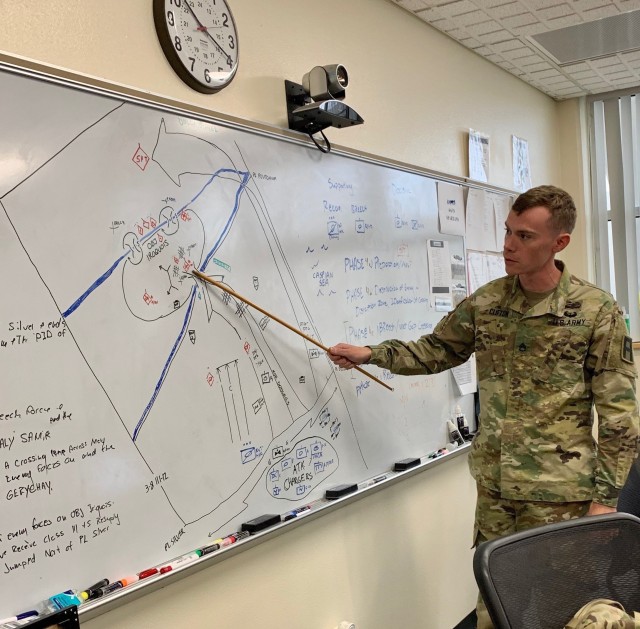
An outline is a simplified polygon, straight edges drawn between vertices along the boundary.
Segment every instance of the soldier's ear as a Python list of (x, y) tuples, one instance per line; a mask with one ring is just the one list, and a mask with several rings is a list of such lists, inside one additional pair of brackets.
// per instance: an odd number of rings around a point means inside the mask
[(555, 239), (553, 250), (554, 253), (558, 253), (566, 248), (570, 241), (571, 237), (569, 233), (560, 233)]

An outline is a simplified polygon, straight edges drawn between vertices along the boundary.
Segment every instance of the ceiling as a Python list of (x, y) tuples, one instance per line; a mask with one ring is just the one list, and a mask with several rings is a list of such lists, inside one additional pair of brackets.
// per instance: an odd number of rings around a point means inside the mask
[(391, 0), (465, 46), (557, 100), (640, 86), (640, 0)]

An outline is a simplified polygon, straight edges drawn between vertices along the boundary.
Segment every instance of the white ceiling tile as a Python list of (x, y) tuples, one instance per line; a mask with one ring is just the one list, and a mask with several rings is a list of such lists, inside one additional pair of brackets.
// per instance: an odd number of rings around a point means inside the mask
[[(520, 28), (525, 26), (538, 25), (540, 24), (536, 17), (531, 12), (527, 12), (516, 16), (505, 18), (501, 20), (503, 25), (507, 28), (515, 32)], [(546, 30), (543, 26), (540, 30)]]
[(520, 15), (524, 13), (529, 13), (521, 3), (517, 2), (509, 2), (509, 3), (496, 6), (492, 8), (485, 8), (489, 14), (498, 19)]
[(586, 21), (591, 21), (619, 14), (620, 12), (616, 6), (611, 4), (607, 4), (607, 5), (590, 10), (586, 10), (582, 12), (582, 14)]
[(553, 20), (565, 16), (569, 15), (573, 13), (573, 11), (569, 5), (565, 3), (556, 4), (553, 6), (539, 9), (536, 13), (538, 17), (544, 20)]
[(415, 11), (420, 9), (424, 9), (428, 5), (421, 0), (395, 0), (395, 2), (404, 8), (410, 11)]
[(458, 23), (463, 26), (467, 26), (475, 24), (481, 24), (492, 19), (483, 11), (477, 10), (471, 12), (455, 16), (452, 17)]
[(494, 32), (486, 33), (481, 37), (483, 41), (489, 44), (496, 44), (500, 42), (504, 42), (508, 40), (512, 37), (510, 33), (503, 29)]
[(626, 12), (632, 10), (640, 9), (640, 0), (616, 0), (616, 5), (620, 8), (621, 12)]
[(614, 56), (610, 56), (599, 59), (595, 59), (591, 60), (590, 61), (591, 66), (597, 69), (607, 68), (607, 67), (619, 65), (620, 61)]
[(572, 64), (564, 65), (563, 68), (565, 71), (573, 73), (575, 72), (588, 71), (592, 68), (585, 62), (579, 62)]
[(613, 2), (610, 0), (574, 0), (571, 2), (574, 11), (579, 12), (589, 11), (606, 6), (613, 5)]
[(620, 57), (625, 61), (627, 62), (640, 60), (640, 50), (638, 51), (633, 51), (622, 53), (620, 53)]
[(455, 21), (451, 19), (440, 19), (432, 22), (431, 25), (436, 28), (442, 31), (447, 33), (450, 31), (456, 30), (458, 27)]
[(608, 81), (615, 80), (622, 80), (622, 81), (634, 78), (632, 73), (626, 68), (622, 70), (617, 70), (609, 72), (602, 72), (602, 76)]
[(545, 84), (556, 87), (565, 87), (573, 84), (568, 80), (563, 75), (558, 77), (551, 77), (544, 80)]
[(546, 24), (550, 30), (553, 30), (584, 23), (585, 20), (579, 15), (575, 13), (574, 13), (556, 18), (548, 19)]
[(516, 39), (510, 39), (506, 41), (497, 42), (491, 45), (492, 49), (500, 53), (505, 52), (526, 49), (528, 48), (522, 44)]
[(512, 29), (516, 35), (523, 37), (524, 36), (535, 35), (549, 30), (547, 26), (541, 22), (537, 22), (530, 25), (523, 25), (520, 27)]
[(511, 71), (512, 70), (516, 68), (516, 66), (510, 62), (506, 60), (503, 59), (496, 62), (497, 64), (498, 65), (504, 69)]
[[(476, 50), (480, 48), (484, 48), (484, 44), (478, 40), (472, 37), (461, 37), (457, 40), (465, 46), (473, 50)], [(478, 54), (483, 54), (482, 52)]]
[(476, 52), (476, 53), (486, 57), (486, 55), (491, 54), (492, 50), (488, 47), (484, 46), (473, 50)]
[(525, 47), (521, 50), (513, 51), (507, 51), (502, 53), (504, 57), (514, 61), (514, 63), (517, 59), (519, 64), (530, 64), (534, 63), (540, 59), (540, 57), (532, 53), (530, 49)]
[(440, 19), (447, 17), (439, 7), (434, 7), (430, 8), (427, 8), (423, 10), (416, 11), (415, 14), (417, 16), (421, 19), (429, 23), (433, 22)]
[(555, 90), (558, 94), (566, 97), (579, 96), (583, 94), (583, 90), (582, 90), (574, 85), (572, 86), (560, 88), (556, 88)]
[(595, 78), (591, 79), (584, 79), (579, 82), (585, 86), (587, 86), (592, 87), (598, 85), (606, 85), (606, 83), (600, 78)]
[(439, 5), (439, 8), (447, 15), (451, 17), (457, 16), (468, 13), (473, 12), (478, 10), (478, 6), (469, 0), (458, 0), (445, 4)]
[(543, 70), (551, 69), (551, 65), (543, 61), (537, 60), (533, 63), (528, 64), (520, 63), (518, 64), (525, 70), (530, 73), (535, 72), (539, 72)]
[(599, 76), (593, 71), (591, 70), (584, 70), (586, 71), (574, 72), (569, 72), (570, 76), (577, 80), (581, 80), (584, 78), (591, 78)]
[(533, 72), (528, 72), (531, 76), (539, 80), (546, 79), (553, 77), (563, 76), (556, 70), (552, 68), (550, 69)]
[(500, 24), (494, 20), (489, 20), (480, 24), (470, 25), (466, 27), (469, 32), (477, 36), (484, 35), (501, 31), (505, 33), (504, 39), (508, 38), (510, 34), (502, 28)]
[(544, 9), (555, 6), (559, 4), (563, 4), (566, 2), (560, 2), (557, 0), (526, 0), (526, 5), (532, 9), (536, 10), (536, 11)]

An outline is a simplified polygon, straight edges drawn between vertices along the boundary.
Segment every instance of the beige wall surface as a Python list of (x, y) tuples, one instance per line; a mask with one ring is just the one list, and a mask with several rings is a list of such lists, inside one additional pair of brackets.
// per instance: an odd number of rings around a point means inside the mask
[[(557, 105), (552, 100), (421, 22), (387, 0), (270, 0), (230, 0), (240, 36), (240, 70), (232, 85), (214, 96), (200, 95), (181, 83), (165, 60), (155, 35), (150, 0), (1, 0), (0, 47), (5, 52), (199, 106), (244, 119), (286, 127), (283, 79), (299, 80), (314, 65), (340, 62), (348, 68), (351, 82), (345, 100), (365, 118), (364, 126), (326, 132), (334, 143), (458, 176), (466, 176), (466, 132), (471, 127), (491, 136), (491, 184), (511, 188), (511, 133), (528, 140), (533, 182), (561, 184), (570, 156), (577, 112), (568, 108), (562, 133), (564, 149), (560, 150)], [(471, 533), (475, 498), (474, 485), (466, 469), (465, 455), (313, 521), (188, 578), (84, 624), (88, 629), (158, 627), (259, 627), (263, 629), (331, 629), (344, 619), (354, 620), (358, 629), (419, 628), (450, 629), (474, 607), (476, 590), (471, 568)], [(567, 173), (569, 184), (578, 190), (580, 174)]]

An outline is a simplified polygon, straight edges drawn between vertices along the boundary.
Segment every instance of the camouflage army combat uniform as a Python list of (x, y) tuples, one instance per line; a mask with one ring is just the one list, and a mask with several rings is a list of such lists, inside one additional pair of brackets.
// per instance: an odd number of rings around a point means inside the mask
[[(505, 277), (486, 284), (462, 302), (427, 335), (414, 342), (391, 340), (372, 347), (370, 363), (404, 375), (437, 373), (463, 363), (475, 351), (480, 399), (480, 420), (469, 458), (470, 469), (478, 484), (478, 505), (476, 511), (476, 542), (540, 524), (585, 515), (591, 501), (613, 507), (634, 458), (639, 427), (635, 389), (636, 374), (631, 343), (621, 312), (609, 294), (571, 275), (561, 262), (555, 261), (562, 274), (556, 290), (530, 308), (517, 277)], [(597, 451), (592, 435), (594, 403), (599, 415)]]
[(585, 604), (566, 625), (564, 629), (640, 629), (640, 614), (634, 613), (633, 617), (625, 611), (620, 603), (606, 599), (598, 599)]

